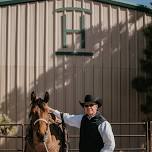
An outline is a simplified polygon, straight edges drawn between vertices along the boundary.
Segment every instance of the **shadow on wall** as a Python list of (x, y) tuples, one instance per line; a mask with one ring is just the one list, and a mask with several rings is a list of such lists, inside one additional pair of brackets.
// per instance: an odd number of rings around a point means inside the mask
[[(115, 25), (109, 26), (106, 31), (102, 29), (102, 24), (93, 26), (86, 30), (87, 36), (87, 47), (94, 50), (94, 58), (86, 57), (57, 57), (58, 62), (53, 63), (55, 66), (42, 74), (29, 85), (34, 86), (26, 93), (26, 79), (23, 88), (14, 88), (7, 96), (3, 98), (3, 101), (0, 106), (0, 110), (10, 116), (13, 121), (20, 122), (27, 122), (28, 116), (28, 112), (30, 105), (30, 94), (34, 89), (38, 95), (43, 96), (46, 90), (50, 92), (50, 105), (60, 110), (77, 113), (83, 111), (77, 107), (79, 107), (79, 100), (83, 100), (84, 94), (89, 93), (102, 96), (104, 104), (103, 111), (106, 118), (111, 122), (128, 122), (141, 121), (143, 117), (141, 116), (140, 109), (140, 105), (142, 101), (142, 97), (137, 97), (136, 93), (132, 89), (130, 82), (132, 78), (136, 75), (138, 66), (136, 64), (141, 55), (143, 38), (142, 37), (142, 28), (136, 29), (136, 23), (140, 20), (142, 20), (144, 14), (140, 13), (137, 16), (131, 13), (128, 21), (128, 26), (124, 23), (117, 20)], [(115, 144), (124, 147), (131, 145), (141, 147), (143, 143), (143, 139), (138, 138), (135, 139), (127, 138), (123, 141), (118, 137)], [(143, 132), (143, 128), (135, 128), (123, 126), (112, 127), (115, 134), (127, 134)], [(0, 146), (6, 148), (12, 145), (12, 140), (6, 140), (7, 145), (2, 145)], [(17, 139), (13, 144), (17, 147)], [(49, 58), (55, 58), (55, 53)], [(79, 43), (78, 38), (75, 43)], [(23, 100), (26, 104), (23, 106)], [(126, 32), (131, 29), (131, 32)], [(20, 107), (24, 107), (23, 109), (18, 108)], [(36, 70), (33, 70), (34, 73)]]

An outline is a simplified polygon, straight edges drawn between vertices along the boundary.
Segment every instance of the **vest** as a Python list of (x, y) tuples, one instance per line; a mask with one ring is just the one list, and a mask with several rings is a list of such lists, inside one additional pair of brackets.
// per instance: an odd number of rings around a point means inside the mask
[(87, 115), (84, 115), (81, 121), (80, 132), (80, 139), (79, 146), (80, 152), (100, 152), (100, 151), (104, 146), (103, 140), (98, 130), (98, 126), (103, 123), (106, 119), (100, 114), (102, 113), (97, 112), (97, 113), (93, 118), (89, 119), (88, 119)]

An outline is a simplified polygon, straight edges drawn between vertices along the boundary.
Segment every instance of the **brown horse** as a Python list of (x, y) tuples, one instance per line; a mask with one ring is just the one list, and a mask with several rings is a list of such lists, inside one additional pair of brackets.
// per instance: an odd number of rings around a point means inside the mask
[(66, 152), (65, 136), (63, 126), (59, 124), (56, 120), (56, 117), (52, 114), (49, 113), (47, 104), (49, 99), (49, 95), (47, 91), (45, 94), (44, 99), (40, 98), (37, 98), (34, 92), (32, 92), (31, 97), (31, 102), (32, 100), (31, 106), (31, 110), (29, 115), (30, 121), (30, 125), (28, 126), (25, 144), (25, 148), (24, 152)]

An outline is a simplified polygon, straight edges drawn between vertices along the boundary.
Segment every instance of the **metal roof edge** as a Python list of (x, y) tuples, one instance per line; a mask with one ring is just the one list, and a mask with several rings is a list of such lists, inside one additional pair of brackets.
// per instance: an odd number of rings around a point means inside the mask
[[(120, 6), (121, 7), (135, 10), (147, 13), (152, 15), (152, 9), (146, 6), (142, 5), (136, 5), (124, 3), (119, 1), (107, 0), (94, 0), (92, 1), (99, 2), (112, 5), (116, 6)], [(12, 5), (24, 3), (35, 2), (46, 1), (44, 0), (0, 0), (0, 6), (3, 6)]]
[(152, 15), (152, 9), (144, 5), (140, 5), (139, 3), (139, 5), (133, 4), (124, 3), (119, 1), (107, 0), (95, 0), (93, 1), (100, 2), (107, 4), (110, 4), (115, 6), (119, 6), (125, 8), (131, 9), (143, 12), (147, 13)]
[[(34, 2), (39, 1), (41, 1), (39, 0), (0, 0), (0, 6), (4, 6), (13, 5), (24, 3)], [(40, 0), (42, 1), (44, 1), (44, 0)]]

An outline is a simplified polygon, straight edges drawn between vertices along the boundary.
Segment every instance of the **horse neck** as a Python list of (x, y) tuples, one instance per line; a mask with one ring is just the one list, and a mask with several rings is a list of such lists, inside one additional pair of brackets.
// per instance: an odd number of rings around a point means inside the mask
[(50, 127), (49, 129), (48, 127), (47, 138), (46, 142), (47, 144), (52, 143), (53, 139), (52, 141), (52, 136), (50, 131)]
[(59, 152), (61, 148), (60, 142), (62, 141), (58, 140), (56, 136), (51, 134), (50, 129), (48, 132), (48, 137), (46, 143), (46, 144), (48, 148), (49, 152)]

